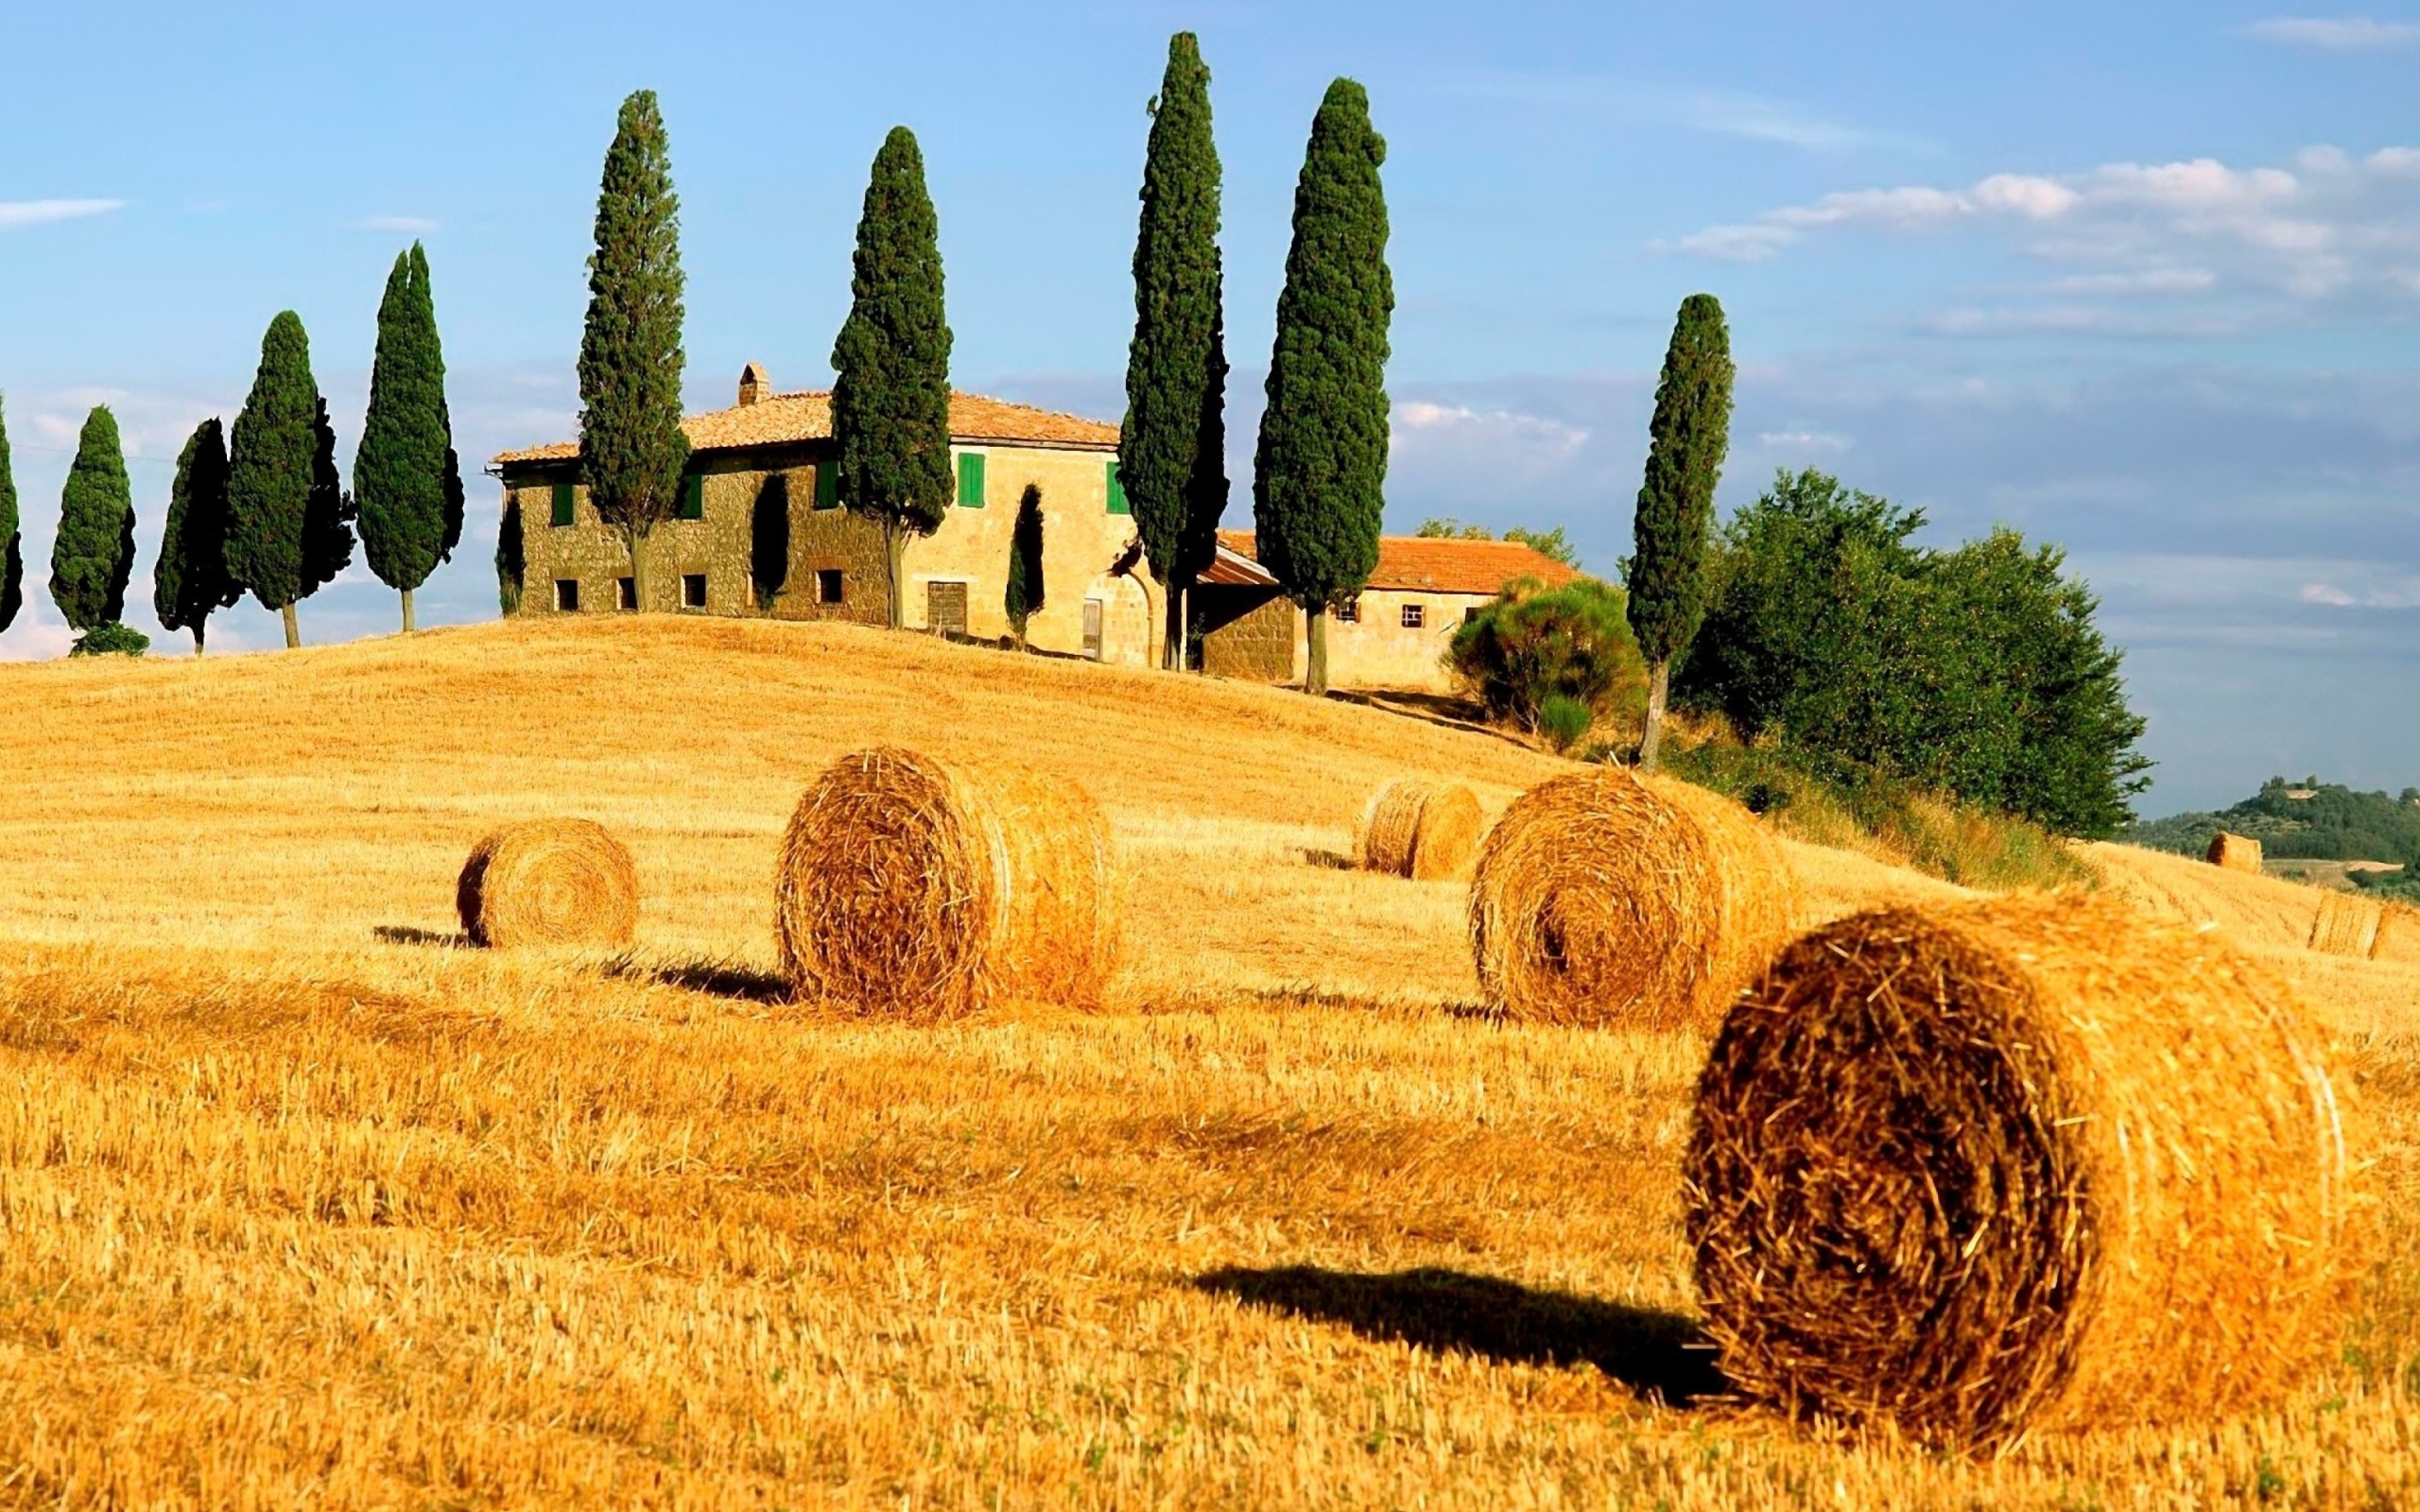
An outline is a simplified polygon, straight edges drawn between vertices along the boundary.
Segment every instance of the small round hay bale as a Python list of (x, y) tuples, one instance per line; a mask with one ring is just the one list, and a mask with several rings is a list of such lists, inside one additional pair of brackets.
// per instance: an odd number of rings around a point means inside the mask
[(1792, 888), (1779, 850), (1751, 814), (1723, 797), (1677, 780), (1600, 767), (1552, 780), (1516, 799), (1489, 833), (1473, 884), (1470, 922), (1478, 975), (1488, 1002), (1512, 1017), (1544, 1022), (1660, 1029), (1710, 1025), (1789, 936)]
[(1468, 874), (1485, 825), (1478, 799), (1466, 785), (1404, 778), (1382, 784), (1365, 807), (1356, 836), (1356, 860), (1362, 868), (1425, 881), (1449, 880)]
[(2214, 835), (2205, 851), (2205, 860), (2208, 864), (2228, 869), (2258, 874), (2262, 871), (2263, 847), (2258, 840), (2221, 831)]
[(1686, 1224), (1702, 1302), (1726, 1374), (1742, 1394), (1793, 1412), (1854, 1423), (1879, 1421), (1936, 1446), (1994, 1449), (2034, 1431), (2189, 1420), (2268, 1404), (2336, 1343), (2365, 1241), (2346, 1080), (2325, 1037), (2286, 985), (2211, 935), (2152, 922), (2115, 902), (2066, 893), (1858, 914), (1790, 945), (1730, 1014), (1702, 1074), (1685, 1175)]
[(928, 1022), (958, 1018), (1009, 999), (1095, 1006), (1115, 964), (1119, 935), (1115, 855), (1108, 825), (1098, 805), (1080, 787), (1013, 765), (938, 760), (905, 748), (878, 747), (845, 755), (821, 775), (803, 797), (784, 837), (777, 887), (776, 930), (784, 969), (799, 997), (832, 1001), (864, 1013)]
[(2378, 901), (2331, 889), (2321, 889), (2307, 948), (2316, 952), (2365, 959), (2373, 958), (2384, 920)]
[(631, 940), (637, 918), (639, 891), (635, 868), (628, 850), (601, 826), (588, 820), (551, 818), (510, 824), (490, 833), (475, 845), (458, 878), (457, 906), (463, 929), (475, 944), (502, 948), (552, 944), (621, 945)]

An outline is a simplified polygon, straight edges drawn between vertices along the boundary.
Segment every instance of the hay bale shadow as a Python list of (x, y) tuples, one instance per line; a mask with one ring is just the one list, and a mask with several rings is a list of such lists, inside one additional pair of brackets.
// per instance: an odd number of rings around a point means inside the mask
[(1247, 1305), (1321, 1322), (1341, 1323), (1367, 1337), (1443, 1351), (1461, 1351), (1502, 1363), (1556, 1366), (1590, 1365), (1636, 1393), (1680, 1408), (1728, 1390), (1700, 1322), (1683, 1314), (1524, 1286), (1495, 1278), (1435, 1267), (1378, 1274), (1339, 1271), (1314, 1265), (1262, 1269), (1224, 1268), (1194, 1279), (1198, 1289), (1235, 1297)]
[(779, 974), (721, 961), (702, 960), (654, 966), (624, 958), (606, 963), (602, 973), (614, 979), (640, 981), (720, 997), (765, 1005), (787, 1003), (791, 994), (790, 984)]
[(1349, 871), (1358, 869), (1358, 863), (1352, 854), (1321, 848), (1305, 848), (1304, 854), (1305, 863), (1314, 867)]
[(413, 926), (394, 925), (377, 925), (372, 929), (373, 936), (386, 943), (459, 948), (468, 948), (471, 942), (467, 935), (459, 931), (435, 931)]

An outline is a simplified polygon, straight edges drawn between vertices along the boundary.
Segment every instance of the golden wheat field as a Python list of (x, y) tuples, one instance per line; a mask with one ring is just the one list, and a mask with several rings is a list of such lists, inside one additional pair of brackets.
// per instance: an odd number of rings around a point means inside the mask
[[(247, 659), (0, 667), (0, 1506), (1343, 1507), (2420, 1507), (2420, 968), (2311, 954), (2260, 878), (2220, 879), (2097, 851), (2120, 888), (2221, 888), (2229, 930), (2297, 976), (2358, 1048), (2379, 1128), (2387, 1255), (2338, 1365), (2274, 1417), (2036, 1439), (1989, 1461), (1830, 1437), (1731, 1406), (1699, 1336), (1675, 1186), (1702, 1044), (1685, 1038), (1497, 1024), (1477, 1014), (1462, 888), (1352, 869), (1353, 827), (1372, 791), (1399, 775), (1469, 782), (1491, 815), (1563, 765), (1505, 741), (1297, 694), (1056, 662), (852, 628), (656, 618), (496, 626)], [(772, 974), (775, 852), (798, 794), (838, 753), (874, 741), (1029, 765), (1090, 790), (1111, 818), (1128, 895), (1126, 965), (1098, 1014), (1030, 1008), (911, 1030), (791, 1007)], [(474, 951), (458, 939), (453, 883), (474, 842), (502, 822), (557, 815), (598, 820), (630, 846), (644, 891), (630, 952)], [(1855, 855), (1783, 847), (1811, 913), (1952, 891)]]

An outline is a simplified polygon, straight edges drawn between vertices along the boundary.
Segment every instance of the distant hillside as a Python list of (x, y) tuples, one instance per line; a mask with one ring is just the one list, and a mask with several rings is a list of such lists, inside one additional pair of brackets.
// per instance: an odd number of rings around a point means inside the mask
[(2223, 830), (2259, 840), (2269, 857), (2281, 859), (2365, 860), (2397, 863), (2420, 869), (2420, 788), (2407, 787), (2398, 798), (2383, 792), (2360, 792), (2311, 778), (2296, 783), (2273, 777), (2252, 798), (2217, 813), (2187, 813), (2137, 824), (2122, 838), (2152, 849), (2200, 855), (2217, 832)]

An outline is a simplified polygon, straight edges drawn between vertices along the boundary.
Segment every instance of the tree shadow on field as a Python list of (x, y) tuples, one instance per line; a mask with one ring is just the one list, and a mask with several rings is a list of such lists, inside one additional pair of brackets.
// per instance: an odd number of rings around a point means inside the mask
[(1460, 1350), (1501, 1363), (1557, 1366), (1590, 1365), (1634, 1392), (1680, 1408), (1728, 1389), (1700, 1323), (1682, 1314), (1524, 1286), (1498, 1279), (1433, 1266), (1378, 1275), (1295, 1265), (1266, 1269), (1227, 1268), (1204, 1274), (1193, 1281), (1202, 1291), (1231, 1295), (1248, 1305), (1320, 1322), (1340, 1323), (1368, 1337), (1440, 1351)]
[(413, 926), (394, 925), (377, 925), (372, 931), (374, 936), (385, 943), (467, 948), (472, 943), (467, 935), (459, 931), (435, 931)]
[(665, 965), (648, 965), (624, 958), (606, 964), (602, 971), (611, 978), (647, 982), (711, 995), (766, 1005), (785, 1003), (790, 1000), (791, 985), (778, 973), (763, 971), (724, 961), (702, 960)]
[(1322, 848), (1306, 848), (1304, 853), (1306, 864), (1314, 867), (1349, 871), (1358, 869), (1358, 863), (1353, 855)]

